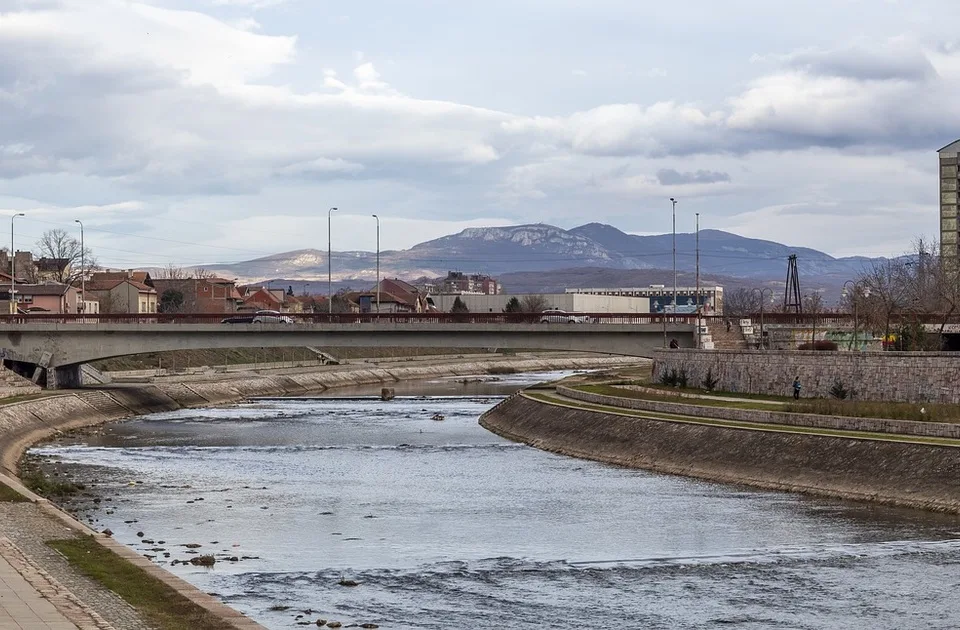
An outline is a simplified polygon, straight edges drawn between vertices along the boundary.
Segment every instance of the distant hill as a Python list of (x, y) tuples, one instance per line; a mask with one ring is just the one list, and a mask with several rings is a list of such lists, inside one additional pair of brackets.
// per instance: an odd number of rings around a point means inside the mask
[[(465, 229), (459, 233), (424, 242), (406, 250), (380, 252), (382, 277), (414, 278), (444, 276), (448, 270), (485, 273), (501, 277), (509, 288), (511, 274), (551, 271), (555, 280), (543, 280), (556, 285), (608, 284), (613, 282), (594, 270), (627, 270), (652, 272), (628, 277), (638, 279), (631, 284), (651, 284), (641, 278), (662, 278), (663, 270), (671, 270), (668, 280), (672, 283), (673, 239), (671, 234), (646, 236), (628, 234), (610, 225), (591, 223), (568, 230), (545, 224)], [(801, 280), (835, 284), (854, 277), (871, 259), (861, 257), (837, 258), (813, 249), (793, 247), (770, 241), (748, 238), (718, 230), (701, 230), (700, 235), (700, 266), (703, 277), (724, 278), (725, 285), (738, 278), (755, 283), (761, 280), (783, 280), (786, 274), (787, 258), (791, 253), (798, 256)], [(327, 253), (313, 248), (282, 253), (239, 263), (205, 266), (206, 270), (246, 282), (280, 279), (284, 282), (310, 282), (314, 291), (321, 292), (319, 283), (326, 284)], [(332, 271), (334, 280), (355, 286), (371, 285), (376, 279), (375, 253), (362, 251), (332, 252)], [(681, 233), (676, 236), (677, 247), (676, 264), (679, 271), (694, 272), (696, 260), (695, 234)], [(575, 280), (579, 268), (583, 277)], [(528, 286), (525, 279), (516, 286)]]

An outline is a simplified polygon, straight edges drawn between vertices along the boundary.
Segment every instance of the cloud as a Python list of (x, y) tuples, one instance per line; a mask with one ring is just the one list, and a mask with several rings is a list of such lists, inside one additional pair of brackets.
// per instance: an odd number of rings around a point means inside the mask
[(935, 146), (945, 137), (953, 137), (960, 126), (960, 110), (943, 106), (960, 88), (960, 48), (927, 48), (912, 40), (894, 40), (880, 47), (851, 46), (835, 49), (808, 49), (761, 59), (777, 63), (777, 68), (752, 80), (742, 90), (727, 97), (721, 107), (706, 107), (700, 104), (663, 101), (646, 106), (634, 103), (606, 105), (564, 116), (530, 117), (504, 122), (505, 131), (512, 134), (530, 134), (574, 152), (600, 156), (674, 156), (728, 153), (741, 154), (757, 151), (819, 147), (877, 147), (906, 149)]
[(706, 183), (729, 182), (731, 179), (728, 173), (704, 170), (700, 170), (693, 172), (679, 172), (674, 169), (662, 169), (657, 172), (657, 179), (661, 185), (680, 185), (698, 183), (702, 184)]
[(385, 81), (370, 60), (358, 64), (347, 81), (328, 69), (323, 91), (303, 92), (258, 81), (275, 69), (294, 62), (296, 38), (248, 32), (198, 13), (111, 0), (90, 4), (76, 0), (64, 0), (48, 10), (4, 13), (4, 28), (0, 30), (0, 135), (9, 149), (0, 154), (0, 178), (62, 172), (112, 178), (118, 183), (141, 193), (208, 194), (253, 194), (274, 175), (314, 177), (318, 172), (352, 175), (369, 163), (380, 168), (392, 163), (405, 168), (421, 165), (455, 166), (485, 164), (500, 158), (493, 142), (508, 114), (443, 101), (418, 99), (401, 94)]

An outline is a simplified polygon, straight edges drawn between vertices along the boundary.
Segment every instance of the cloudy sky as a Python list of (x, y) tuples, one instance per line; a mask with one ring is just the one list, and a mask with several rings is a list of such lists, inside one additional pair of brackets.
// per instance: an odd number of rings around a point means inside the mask
[(669, 196), (678, 197), (678, 231), (692, 231), (694, 212), (701, 212), (701, 225), (841, 254), (900, 254), (916, 236), (937, 234), (937, 149), (960, 136), (960, 43), (949, 0), (682, 0), (487, 0), (480, 2), (397, 0), (0, 0), (0, 214), (27, 213), (16, 220), (18, 247), (30, 245), (45, 230), (85, 221), (87, 242), (105, 263), (120, 266), (237, 261), (298, 248), (327, 246), (327, 208), (334, 205), (333, 249), (374, 249), (376, 212), (382, 217), (382, 248), (400, 248), (468, 226), (544, 222), (564, 227), (600, 220), (637, 234), (670, 231)]

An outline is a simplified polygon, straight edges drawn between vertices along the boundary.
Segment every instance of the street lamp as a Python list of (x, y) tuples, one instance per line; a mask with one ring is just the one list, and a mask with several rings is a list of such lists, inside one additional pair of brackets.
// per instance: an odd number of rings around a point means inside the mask
[(81, 239), (81, 293), (82, 299), (78, 309), (85, 312), (85, 258), (84, 235), (83, 223), (79, 219), (74, 222), (80, 225)]
[(701, 302), (700, 289), (700, 260), (699, 237), (699, 213), (695, 213), (696, 219), (696, 281), (695, 304), (697, 331), (697, 337), (698, 349), (702, 349), (702, 337), (701, 333), (702, 327)]
[(337, 211), (337, 207), (333, 207), (328, 210), (328, 314), (332, 314), (332, 260), (331, 237), (331, 215), (333, 211)]
[(379, 315), (380, 309), (380, 233), (380, 220), (377, 214), (373, 214), (372, 217), (376, 219), (376, 228), (377, 232), (376, 247), (376, 272), (377, 276), (376, 293), (376, 311)]
[(760, 296), (760, 348), (761, 350), (765, 349), (764, 326), (763, 308), (764, 306), (764, 291), (770, 291), (772, 301), (773, 297), (772, 289), (768, 287), (766, 288), (754, 288), (753, 291), (759, 292)]
[(677, 278), (676, 255), (676, 208), (677, 200), (671, 196), (670, 200), (672, 204), (672, 211), (673, 257), (673, 274), (674, 278), (673, 289), (673, 295), (674, 315), (677, 315)]
[[(848, 349), (852, 349), (852, 344), (857, 343), (858, 351), (860, 347), (858, 340), (858, 300), (860, 293), (860, 285), (857, 281), (849, 280), (843, 284), (842, 290), (842, 294), (844, 297), (848, 297), (847, 284), (851, 284), (851, 292), (850, 296), (852, 300), (854, 309), (854, 330), (853, 337), (848, 345)], [(867, 295), (870, 293), (868, 289), (863, 292)]]
[(26, 215), (23, 213), (17, 213), (11, 216), (11, 248), (10, 252), (11, 264), (11, 278), (10, 301), (10, 314), (16, 314), (15, 285), (15, 258), (14, 235), (14, 221), (16, 217), (22, 217)]

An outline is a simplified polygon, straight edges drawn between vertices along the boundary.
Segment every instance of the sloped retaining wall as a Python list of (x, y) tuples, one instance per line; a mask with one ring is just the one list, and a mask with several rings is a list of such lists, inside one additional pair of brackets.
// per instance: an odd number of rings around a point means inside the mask
[(803, 397), (828, 397), (835, 382), (840, 380), (856, 399), (922, 403), (927, 402), (960, 403), (960, 353), (920, 352), (841, 352), (804, 351), (706, 350), (680, 349), (676, 350), (656, 350), (653, 374), (658, 375), (672, 369), (685, 370), (692, 386), (700, 386), (709, 370), (718, 381), (717, 388), (725, 391), (786, 396), (791, 394), (794, 378), (800, 376)]
[(251, 397), (292, 395), (323, 391), (332, 387), (396, 382), (400, 381), (487, 373), (509, 368), (517, 372), (614, 367), (638, 363), (636, 359), (617, 357), (553, 357), (546, 359), (528, 359), (467, 362), (463, 363), (312, 371), (290, 374), (227, 377), (221, 380), (155, 384), (132, 387), (112, 387), (96, 390), (83, 390), (0, 407), (0, 469), (16, 474), (17, 461), (28, 446), (59, 432), (140, 415), (189, 407), (213, 406), (237, 402)]
[(960, 513), (960, 448), (871, 440), (863, 440), (794, 433), (784, 433), (652, 420), (549, 404), (518, 395), (505, 400), (482, 416), (480, 425), (504, 437), (555, 453), (629, 467), (765, 488), (956, 513)]
[(697, 405), (691, 400), (690, 404), (628, 398), (598, 394), (560, 386), (556, 391), (566, 397), (592, 403), (629, 409), (715, 418), (751, 423), (778, 424), (790, 426), (840, 430), (960, 439), (960, 424), (821, 415)]

